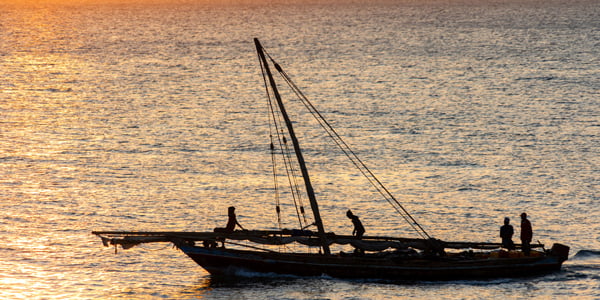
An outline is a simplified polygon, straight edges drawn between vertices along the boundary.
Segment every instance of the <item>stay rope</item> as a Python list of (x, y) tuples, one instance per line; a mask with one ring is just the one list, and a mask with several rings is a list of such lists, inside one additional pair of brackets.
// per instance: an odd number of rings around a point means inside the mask
[[(271, 141), (270, 146), (272, 163), (274, 187), (276, 198), (276, 210), (278, 221), (279, 229), (282, 229), (281, 208), (277, 169), (277, 162), (273, 134), (273, 130), (277, 137), (277, 141), (279, 146), (279, 150), (283, 158), (283, 162), (286, 172), (298, 220), (300, 228), (304, 228), (308, 222), (306, 217), (299, 185), (297, 181), (297, 172), (292, 161), (292, 152), (288, 145), (280, 125), (282, 122), (280, 114), (277, 111), (273, 102), (267, 81), (263, 64), (260, 62), (268, 102), (270, 119), (272, 120), (273, 125), (269, 122), (270, 139)], [(272, 129), (274, 125), (275, 130)]]
[[(404, 207), (391, 193), (385, 186), (356, 154), (331, 125), (316, 108), (308, 98), (301, 91), (291, 78), (269, 54), (263, 49), (264, 52), (271, 61), (276, 69), (284, 80), (319, 124), (323, 128), (338, 147), (350, 160), (353, 164), (363, 175), (368, 181), (398, 213), (422, 238), (430, 239), (431, 237), (425, 230), (412, 216)], [(263, 75), (264, 78), (264, 70)]]

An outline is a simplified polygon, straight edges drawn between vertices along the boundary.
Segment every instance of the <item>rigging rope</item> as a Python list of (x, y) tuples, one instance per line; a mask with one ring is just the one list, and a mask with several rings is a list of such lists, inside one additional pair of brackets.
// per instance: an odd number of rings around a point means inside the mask
[(263, 49), (264, 52), (271, 61), (276, 69), (292, 90), (321, 126), (325, 130), (335, 143), (369, 182), (384, 198), (400, 215), (422, 238), (432, 238), (425, 230), (392, 194), (357, 155), (309, 100), (292, 80), (291, 78), (269, 54)]
[[(269, 107), (270, 117), (272, 119), (280, 150), (283, 157), (283, 160), (296, 212), (300, 228), (304, 228), (307, 223), (305, 212), (301, 199), (302, 199), (300, 189), (297, 180), (297, 172), (293, 166), (291, 150), (288, 145), (283, 130), (280, 125), (282, 122), (280, 114), (276, 112), (276, 107), (273, 102), (267, 81), (264, 67), (259, 57), (259, 59)], [(273, 141), (273, 130), (270, 121), (269, 126), (271, 143), (270, 146), (271, 150), (273, 174), (274, 186), (276, 198), (276, 209), (279, 228), (282, 229), (281, 212), (280, 200), (277, 176), (277, 167), (274, 142)]]

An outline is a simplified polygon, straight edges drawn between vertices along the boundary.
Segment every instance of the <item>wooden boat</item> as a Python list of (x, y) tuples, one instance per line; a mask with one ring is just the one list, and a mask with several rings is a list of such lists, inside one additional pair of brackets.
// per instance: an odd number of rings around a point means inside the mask
[[(174, 245), (214, 276), (226, 276), (259, 273), (285, 274), (301, 276), (329, 276), (339, 278), (377, 278), (389, 280), (435, 280), (474, 279), (527, 276), (557, 271), (568, 257), (569, 247), (556, 243), (547, 251), (542, 244), (532, 244), (530, 254), (524, 255), (519, 244), (512, 250), (503, 249), (500, 243), (450, 242), (432, 238), (416, 221), (354, 153), (297, 87), (286, 73), (268, 54), (256, 38), (255, 43), (262, 71), (273, 121), (282, 120), (281, 124), (276, 124), (277, 138), (272, 144), (280, 143), (282, 149), (286, 148), (288, 139), (292, 141), (293, 153), (288, 157), (294, 157), (304, 183), (305, 191), (296, 190), (298, 196), (305, 193), (310, 203), (314, 222), (305, 222), (299, 217), (299, 230), (214, 230), (217, 232), (156, 232), (96, 231), (92, 233), (100, 236), (105, 246), (118, 245), (126, 249), (142, 243), (168, 242)], [(419, 238), (407, 238), (383, 236), (357, 236), (338, 235), (326, 232), (301, 149), (274, 78), (271, 66), (275, 68), (343, 152), (374, 187), (415, 231)], [(309, 249), (318, 249), (318, 251), (281, 251), (283, 245), (291, 244), (304, 245)], [(293, 173), (292, 160), (288, 159), (285, 164), (288, 171)], [(346, 247), (355, 250), (334, 252), (332, 248)], [(306, 230), (315, 226), (317, 231)], [(305, 212), (301, 205), (297, 211)]]

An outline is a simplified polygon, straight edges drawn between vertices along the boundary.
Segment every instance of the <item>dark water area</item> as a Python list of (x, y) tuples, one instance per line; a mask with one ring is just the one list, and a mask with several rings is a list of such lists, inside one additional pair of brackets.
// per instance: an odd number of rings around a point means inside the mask
[[(0, 299), (172, 298), (177, 299), (492, 299), (497, 298), (600, 299), (600, 100), (600, 4), (596, 1), (306, 1), (52, 1), (0, 2), (0, 228), (3, 240), (0, 251)], [(533, 223), (534, 241), (568, 244), (572, 252), (562, 271), (539, 277), (479, 281), (411, 282), (301, 278), (253, 274), (231, 281), (214, 278), (170, 245), (145, 245), (122, 251), (103, 247), (91, 230), (206, 231), (224, 225), (228, 205), (238, 207), (238, 219), (247, 229), (277, 229), (270, 161), (267, 106), (252, 38), (257, 37), (356, 152), (431, 235), (442, 240), (499, 242), (498, 231), (504, 217), (510, 217), (518, 235), (518, 216), (525, 210)], [(327, 231), (350, 235), (352, 228), (344, 214), (348, 208), (360, 216), (368, 235), (412, 235), (410, 227), (329, 147), (300, 105), (288, 104), (307, 159)], [(293, 205), (282, 204), (284, 228), (297, 228)]]

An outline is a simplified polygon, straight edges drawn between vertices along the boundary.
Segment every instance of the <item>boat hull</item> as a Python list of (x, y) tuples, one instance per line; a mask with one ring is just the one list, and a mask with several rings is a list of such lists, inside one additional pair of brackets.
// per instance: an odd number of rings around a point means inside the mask
[(234, 276), (249, 272), (283, 274), (301, 276), (328, 276), (338, 278), (375, 278), (391, 280), (438, 280), (477, 279), (530, 276), (542, 274), (560, 270), (563, 259), (556, 256), (548, 255), (536, 257), (502, 258), (436, 258), (426, 259), (422, 258), (376, 257), (344, 256), (334, 255), (328, 256), (317, 254), (296, 254), (238, 250), (221, 248), (210, 248), (194, 246), (179, 246), (181, 250), (211, 274), (217, 276)]

